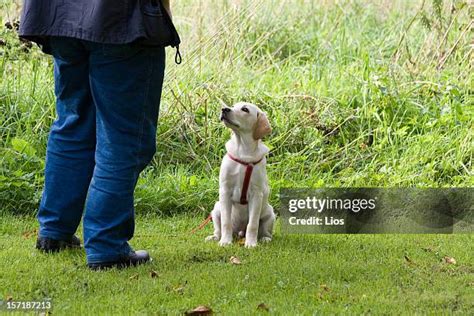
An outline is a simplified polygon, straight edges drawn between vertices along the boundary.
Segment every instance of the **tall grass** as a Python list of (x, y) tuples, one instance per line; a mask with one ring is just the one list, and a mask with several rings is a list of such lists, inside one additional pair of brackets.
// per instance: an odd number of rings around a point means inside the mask
[[(156, 155), (152, 163), (144, 172), (137, 189), (137, 211), (164, 214), (180, 212), (208, 212), (217, 196), (219, 162), (225, 152), (223, 145), (230, 134), (219, 122), (218, 115), (222, 102), (229, 104), (242, 100), (256, 103), (269, 114), (274, 132), (265, 142), (271, 147), (268, 169), (272, 191), (271, 202), (277, 205), (279, 187), (361, 186), (432, 187), (473, 185), (473, 78), (472, 5), (465, 1), (305, 1), (301, 0), (275, 1), (258, 0), (254, 1), (183, 0), (173, 2), (174, 19), (183, 39), (183, 65), (174, 65), (170, 49), (160, 116)], [(37, 49), (17, 40), (15, 31), (2, 27), (0, 37), (5, 44), (1, 46), (0, 127), (0, 209), (9, 212), (35, 212), (42, 188), (45, 147), (48, 129), (55, 116), (51, 59)], [(3, 23), (16, 20), (19, 8), (10, 1), (2, 0)]]

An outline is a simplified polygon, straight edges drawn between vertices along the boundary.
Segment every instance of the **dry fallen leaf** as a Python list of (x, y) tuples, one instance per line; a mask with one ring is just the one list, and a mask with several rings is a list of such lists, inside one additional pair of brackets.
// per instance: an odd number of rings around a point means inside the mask
[(242, 263), (239, 258), (235, 256), (231, 256), (230, 258), (230, 262), (235, 265), (240, 265)]
[(208, 307), (203, 305), (199, 305), (201, 306), (198, 306), (192, 310), (186, 312), (185, 314), (188, 315), (210, 315), (214, 312)]
[(269, 312), (270, 310), (270, 308), (264, 303), (260, 303), (257, 307), (258, 310), (261, 310)]
[(327, 292), (331, 291), (330, 290), (330, 289), (326, 284), (322, 284), (321, 283), (320, 288)]
[(153, 278), (157, 278), (158, 277), (158, 273), (154, 270), (151, 270), (150, 273), (150, 277)]
[(237, 244), (240, 246), (244, 246), (245, 244), (245, 238), (241, 238), (237, 240)]
[(406, 254), (404, 257), (407, 262), (411, 264), (415, 263), (410, 259), (412, 258), (409, 258)]
[(446, 256), (444, 258), (445, 263), (450, 264), (456, 264), (456, 260), (452, 257)]
[(12, 301), (13, 299), (14, 298), (10, 295), (7, 295), (6, 297), (6, 301)]
[(31, 238), (32, 237), (36, 237), (37, 233), (38, 233), (37, 229), (33, 229), (33, 230), (23, 232), (22, 236), (27, 239)]
[(178, 288), (174, 288), (174, 292), (176, 292), (176, 293), (181, 295), (182, 294), (184, 293), (184, 287), (176, 287)]
[(140, 277), (139, 276), (138, 274), (136, 274), (132, 275), (130, 278), (129, 276), (129, 280), (136, 280)]
[(434, 252), (434, 251), (433, 247), (430, 246), (422, 248), (422, 250), (424, 250), (426, 252)]

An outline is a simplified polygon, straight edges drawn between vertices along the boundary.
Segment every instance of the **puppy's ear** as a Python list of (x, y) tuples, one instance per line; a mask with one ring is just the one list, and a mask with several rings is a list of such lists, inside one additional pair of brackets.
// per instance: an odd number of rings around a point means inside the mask
[(267, 116), (262, 112), (258, 112), (257, 117), (257, 121), (254, 128), (253, 134), (253, 138), (256, 140), (261, 139), (271, 133), (272, 129), (268, 120)]

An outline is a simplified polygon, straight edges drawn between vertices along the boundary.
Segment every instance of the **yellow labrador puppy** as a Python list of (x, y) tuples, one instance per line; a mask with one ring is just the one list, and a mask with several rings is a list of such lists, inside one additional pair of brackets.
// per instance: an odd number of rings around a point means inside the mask
[(233, 131), (231, 138), (225, 145), (227, 152), (223, 159), (220, 170), (219, 183), (219, 200), (215, 205), (211, 214), (214, 226), (214, 233), (205, 239), (219, 241), (219, 245), (223, 246), (231, 244), (234, 234), (245, 238), (245, 247), (249, 248), (257, 246), (257, 240), (265, 242), (271, 241), (275, 216), (272, 206), (268, 204), (269, 189), (266, 168), (266, 160), (265, 155), (270, 151), (263, 143), (261, 139), (271, 133), (271, 127), (265, 114), (255, 105), (249, 103), (241, 102), (236, 104), (231, 108), (226, 107), (222, 109), (220, 120)]

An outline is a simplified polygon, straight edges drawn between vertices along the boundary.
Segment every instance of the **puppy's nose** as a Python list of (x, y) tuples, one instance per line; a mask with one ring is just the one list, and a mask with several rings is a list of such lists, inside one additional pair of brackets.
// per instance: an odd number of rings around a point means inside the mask
[(226, 113), (231, 112), (231, 109), (229, 108), (222, 108), (222, 113)]

